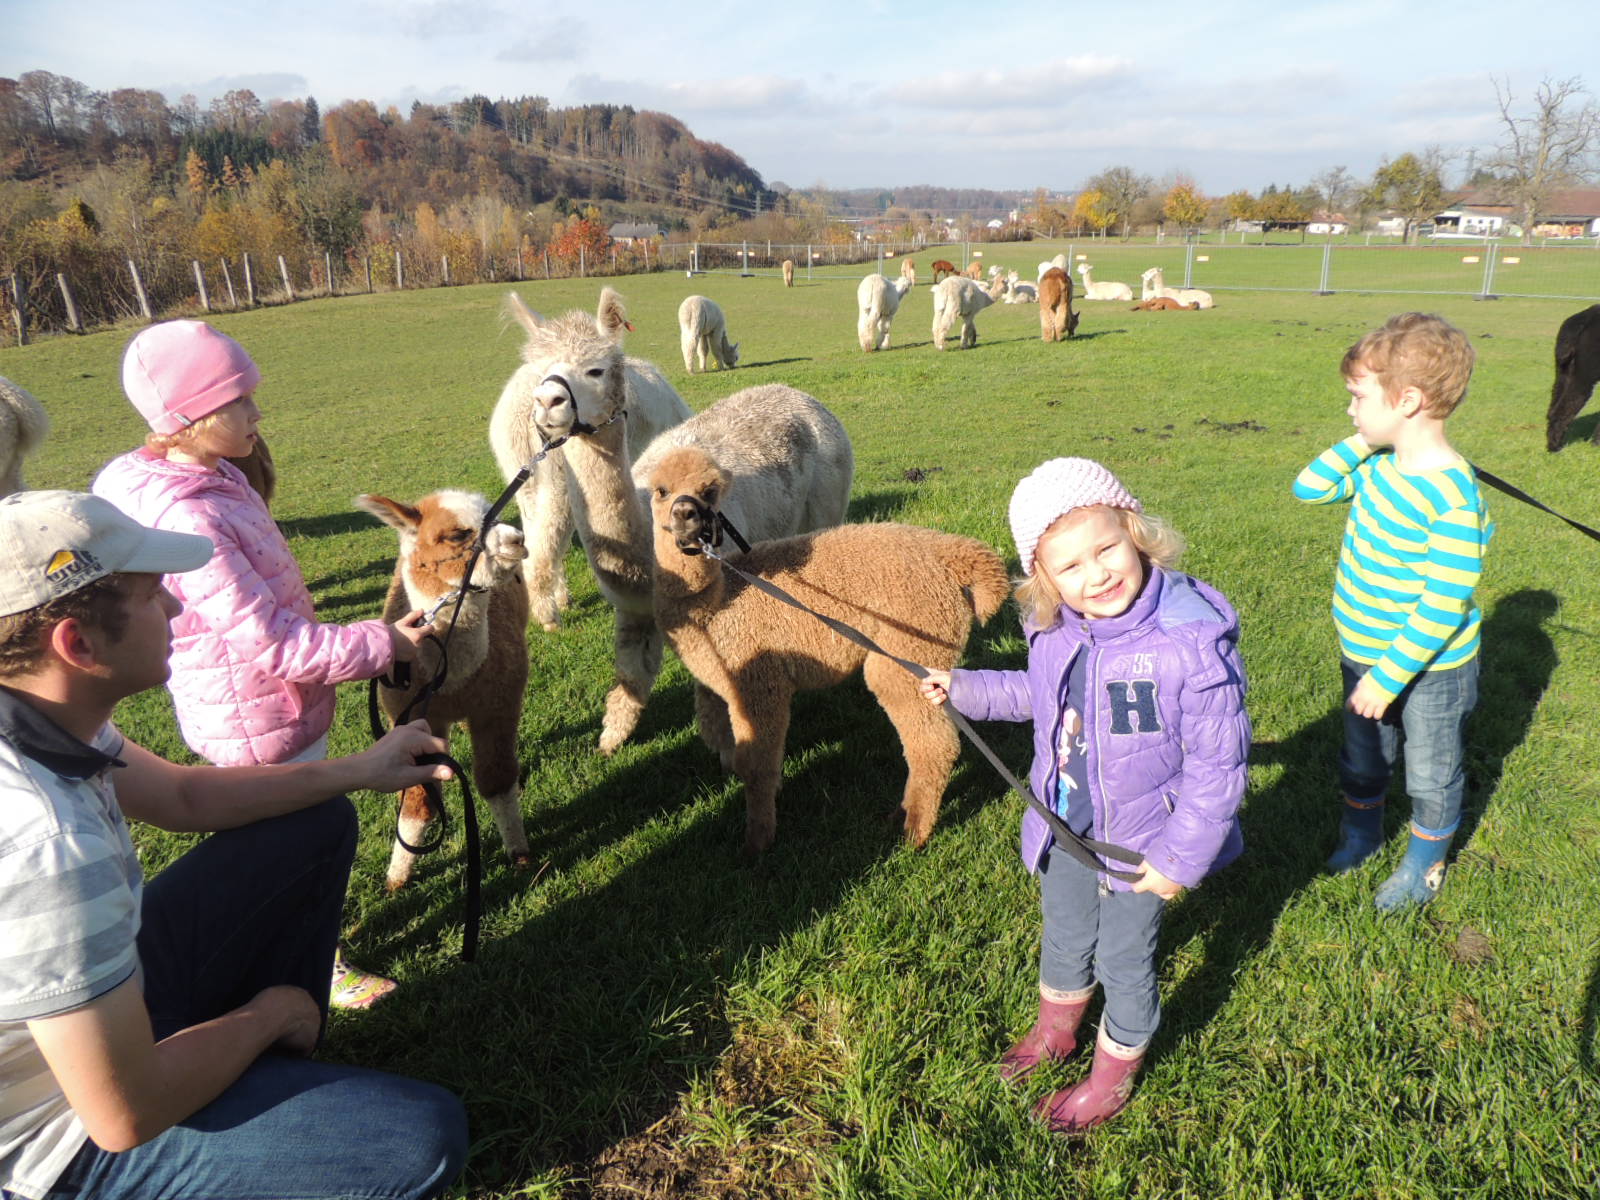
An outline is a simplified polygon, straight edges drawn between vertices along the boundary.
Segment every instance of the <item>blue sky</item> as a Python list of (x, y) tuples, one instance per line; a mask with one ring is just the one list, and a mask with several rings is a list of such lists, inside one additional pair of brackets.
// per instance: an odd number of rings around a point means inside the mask
[(103, 90), (132, 85), (208, 100), (231, 88), (248, 87), (263, 99), (315, 96), (324, 109), (351, 97), (409, 108), (411, 101), (542, 94), (558, 105), (600, 101), (670, 111), (701, 137), (732, 147), (770, 182), (858, 187), (916, 184), (1072, 190), (1106, 166), (1125, 165), (1160, 179), (1181, 170), (1210, 194), (1304, 182), (1335, 165), (1365, 178), (1385, 157), (1436, 144), (1457, 155), (1449, 182), (1462, 172), (1468, 149), (1488, 150), (1501, 136), (1492, 77), (1526, 100), (1542, 78), (1583, 77), (1600, 89), (1593, 34), (1574, 8), (1564, 36), (1555, 9), (1541, 18), (1481, 0), (1426, 7), (1365, 0), (1275, 6), (1229, 0), (1052, 6), (820, 0), (810, 4), (675, 3), (465, 0), (276, 0), (270, 4), (180, 4), (159, 0), (0, 0), (0, 76), (43, 68)]

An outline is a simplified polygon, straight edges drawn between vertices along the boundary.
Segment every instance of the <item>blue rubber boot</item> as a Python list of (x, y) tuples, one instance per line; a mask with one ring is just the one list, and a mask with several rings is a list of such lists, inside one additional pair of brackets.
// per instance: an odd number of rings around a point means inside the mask
[(1337, 874), (1353, 870), (1379, 849), (1382, 841), (1382, 824), (1384, 812), (1384, 797), (1380, 796), (1373, 800), (1361, 801), (1345, 796), (1337, 846), (1324, 865), (1331, 872)]
[(1412, 822), (1410, 829), (1410, 839), (1405, 856), (1397, 870), (1378, 889), (1374, 902), (1378, 911), (1391, 912), (1431, 902), (1440, 891), (1446, 870), (1445, 858), (1459, 822), (1444, 830), (1428, 830)]

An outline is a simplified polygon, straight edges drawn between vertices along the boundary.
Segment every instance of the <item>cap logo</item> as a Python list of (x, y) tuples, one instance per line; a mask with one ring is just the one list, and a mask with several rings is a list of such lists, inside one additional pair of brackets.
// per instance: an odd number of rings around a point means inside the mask
[(106, 574), (98, 560), (86, 550), (61, 549), (54, 554), (45, 572), (45, 582), (55, 595), (63, 595), (75, 589), (85, 577), (96, 577)]

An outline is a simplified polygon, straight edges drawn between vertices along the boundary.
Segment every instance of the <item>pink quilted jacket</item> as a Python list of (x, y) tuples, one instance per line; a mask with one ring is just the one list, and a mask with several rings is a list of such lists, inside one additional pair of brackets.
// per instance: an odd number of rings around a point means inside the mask
[(387, 626), (376, 619), (344, 626), (318, 623), (301, 572), (270, 512), (235, 467), (223, 460), (216, 469), (168, 461), (141, 448), (114, 459), (99, 473), (91, 489), (143, 523), (160, 529), (205, 535), (216, 545), (211, 561), (197, 570), (167, 577), (165, 583), (183, 607), (173, 626), (171, 690), (184, 739), (195, 752), (217, 765), (276, 763), (288, 759), (315, 742), (332, 724), (335, 683), (369, 678), (388, 670), (394, 652)]

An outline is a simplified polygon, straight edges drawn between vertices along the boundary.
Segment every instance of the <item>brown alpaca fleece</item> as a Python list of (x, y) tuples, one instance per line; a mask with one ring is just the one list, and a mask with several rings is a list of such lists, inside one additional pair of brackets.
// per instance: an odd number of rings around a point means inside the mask
[(945, 260), (935, 260), (931, 265), (934, 283), (938, 283), (947, 276), (956, 274), (957, 270), (952, 262)]
[(1182, 303), (1170, 297), (1153, 297), (1135, 304), (1129, 311), (1144, 311), (1199, 310), (1201, 305), (1197, 302), (1190, 304)]
[(1078, 316), (1072, 309), (1074, 287), (1070, 276), (1059, 267), (1052, 267), (1041, 275), (1038, 281), (1038, 296), (1042, 340), (1049, 342), (1059, 341), (1063, 337), (1073, 337), (1078, 324)]
[(247, 482), (269, 508), (275, 495), (276, 483), (276, 473), (275, 464), (264, 437), (258, 433), (249, 456), (231, 457), (227, 460), (240, 470)]
[[(814, 619), (753, 588), (709, 557), (682, 549), (697, 546), (705, 511), (682, 496), (714, 509), (725, 497), (730, 477), (701, 449), (684, 447), (660, 461), (649, 480), (656, 565), (655, 616), (666, 639), (697, 681), (697, 716), (701, 735), (746, 787), (747, 821), (744, 852), (753, 856), (770, 846), (775, 834), (775, 805), (793, 694), (841, 683), (858, 669), (900, 736), (909, 774), (902, 799), (905, 838), (920, 847), (930, 834), (960, 745), (953, 724), (920, 696), (915, 678), (894, 662), (867, 652)], [(1004, 564), (992, 549), (972, 539), (902, 524), (849, 525), (757, 544), (736, 562), (741, 569), (770, 581), (818, 612), (851, 625), (899, 657), (940, 669), (952, 668), (963, 651), (975, 617), (984, 622), (1000, 608), (1010, 588)]]

